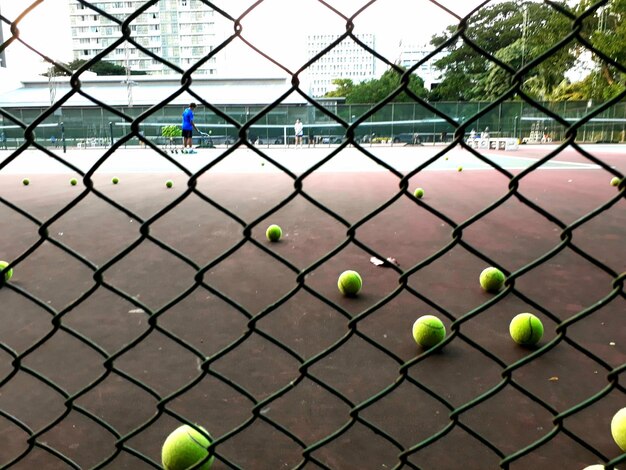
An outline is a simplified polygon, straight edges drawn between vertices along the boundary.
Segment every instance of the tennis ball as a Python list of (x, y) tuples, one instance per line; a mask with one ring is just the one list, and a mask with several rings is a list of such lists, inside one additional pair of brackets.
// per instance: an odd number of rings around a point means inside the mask
[(509, 327), (509, 331), (512, 338), (517, 344), (524, 345), (534, 345), (539, 342), (543, 335), (544, 329), (541, 320), (534, 315), (529, 313), (520, 313), (513, 318)]
[(445, 326), (440, 319), (432, 315), (424, 315), (416, 320), (413, 325), (412, 332), (415, 342), (420, 346), (424, 348), (431, 348), (440, 342), (445, 338), (446, 332)]
[(24, 186), (25, 185), (26, 186), (30, 184), (30, 182), (28, 178), (24, 178), (22, 182)]
[(597, 465), (593, 465), (585, 467), (583, 470), (604, 470), (606, 466), (598, 464)]
[(355, 271), (351, 270), (347, 270), (340, 275), (338, 279), (338, 288), (340, 292), (346, 296), (356, 296), (362, 287), (362, 279), (360, 275)]
[(268, 240), (272, 242), (276, 242), (279, 241), (282, 236), (282, 230), (280, 226), (273, 224), (267, 228), (266, 232), (266, 236)]
[[(12, 277), (13, 273), (13, 268), (12, 268), (7, 271), (4, 272), (5, 282), (9, 281)], [(4, 270), (9, 264), (8, 262), (4, 261), (0, 261), (0, 271)]]
[(77, 179), (73, 178), (70, 180), (70, 184), (73, 186), (77, 185)]
[(505, 277), (503, 273), (498, 269), (494, 267), (489, 267), (484, 269), (481, 273), (479, 277), (479, 281), (481, 286), (485, 291), (490, 292), (498, 292), (502, 287), (505, 281)]
[(622, 408), (616, 413), (612, 419), (611, 424), (611, 433), (615, 442), (622, 451), (626, 452), (626, 408)]
[(421, 188), (416, 188), (414, 192), (414, 196), (417, 198), (422, 198), (424, 195), (424, 190)]
[(460, 165), (457, 169), (458, 172), (461, 172), (463, 169), (462, 165), (461, 167)]
[(620, 183), (621, 179), (617, 177), (613, 177), (610, 182), (611, 186), (613, 186), (617, 187)]
[(165, 184), (167, 188), (171, 188), (173, 185), (173, 181), (171, 180), (167, 180)]
[(119, 178), (115, 177), (113, 177), (111, 181), (112, 181), (112, 184), (118, 184), (119, 182)]
[[(187, 470), (205, 458), (209, 453), (207, 449), (211, 442), (202, 434), (192, 427), (187, 425), (183, 425), (174, 430), (166, 439), (162, 448), (162, 464), (166, 470)], [(213, 464), (214, 456), (198, 467), (193, 467), (199, 470), (209, 470)], [(205, 428), (199, 427), (207, 434)]]

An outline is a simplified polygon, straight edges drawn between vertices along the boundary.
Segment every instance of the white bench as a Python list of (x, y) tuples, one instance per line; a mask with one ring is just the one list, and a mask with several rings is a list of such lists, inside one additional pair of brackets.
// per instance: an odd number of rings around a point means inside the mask
[(519, 149), (519, 142), (517, 138), (494, 138), (482, 139), (478, 138), (473, 140), (468, 140), (468, 144), (473, 148), (478, 149), (485, 149), (497, 150), (514, 151)]

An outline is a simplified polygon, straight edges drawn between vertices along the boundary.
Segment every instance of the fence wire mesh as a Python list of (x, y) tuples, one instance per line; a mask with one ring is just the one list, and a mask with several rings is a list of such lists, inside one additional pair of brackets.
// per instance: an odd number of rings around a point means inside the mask
[[(27, 151), (35, 149), (80, 175), (86, 189), (48, 219), (29, 212), (5, 194), (0, 200), (5, 209), (36, 227), (37, 239), (3, 270), (19, 269), (46, 244), (63, 251), (67, 263), (79, 263), (89, 272), (94, 284), (61, 308), (55, 308), (25, 283), (3, 282), (0, 297), (14, 296), (48, 314), (49, 331), (18, 349), (3, 335), (1, 341), (0, 396), (21, 395), (21, 406), (0, 405), (0, 437), (13, 444), (0, 449), (0, 468), (131, 468), (162, 468), (158, 453), (134, 444), (139, 439), (154, 441), (157, 449), (175, 422), (205, 427), (214, 439), (204, 463), (214, 455), (216, 468), (279, 468), (245, 453), (254, 452), (243, 443), (253, 427), (260, 425), (271, 438), (262, 445), (274, 454), (292, 446), (298, 458), (280, 468), (450, 468), (441, 455), (460, 452), (466, 468), (491, 468), (496, 460), (498, 468), (529, 468), (524, 456), (540, 455), (548, 445), (564, 446), (564, 441), (588, 452), (590, 463), (605, 463), (607, 469), (626, 461), (626, 456), (609, 452), (567, 421), (576, 415), (592, 421), (595, 407), (611, 394), (623, 403), (625, 391), (619, 380), (626, 363), (616, 365), (580, 344), (571, 331), (610, 304), (623, 315), (625, 274), (574, 242), (577, 232), (623, 202), (626, 184), (620, 172), (576, 142), (578, 130), (625, 99), (626, 91), (590, 110), (577, 121), (568, 120), (530, 95), (524, 87), (524, 76), (574, 41), (624, 75), (626, 66), (595, 47), (583, 32), (585, 21), (611, 2), (598, 0), (579, 15), (559, 2), (543, 2), (572, 26), (570, 32), (520, 68), (514, 68), (471, 38), (472, 16), (485, 2), (463, 18), (447, 11), (458, 19), (457, 31), (434, 51), (434, 55), (461, 41), (508, 76), (511, 84), (498, 98), (461, 121), (408, 89), (411, 74), (430, 58), (426, 57), (406, 70), (362, 41), (353, 31), (360, 15), (377, 0), (369, 2), (349, 17), (329, 2), (318, 0), (319, 7), (330, 11), (346, 24), (339, 37), (298, 69), (292, 71), (247, 40), (242, 20), (265, 2), (256, 1), (238, 18), (209, 1), (198, 0), (232, 25), (234, 33), (202, 59), (187, 69), (151, 51), (134, 38), (132, 24), (160, 0), (147, 1), (124, 19), (105, 10), (100, 3), (78, 0), (82, 9), (119, 27), (121, 36), (71, 74), (71, 89), (29, 123), (5, 109), (0, 109), (4, 122), (17, 127), (23, 142), (2, 161), (0, 172)], [(371, 306), (357, 312), (321, 292), (310, 281), (315, 272), (348, 247), (356, 247), (368, 256), (386, 259), (388, 254), (360, 239), (359, 231), (398, 202), (407, 200), (452, 230), (446, 244), (411, 266), (390, 265), (388, 269), (396, 274), (396, 285)], [(337, 114), (300, 88), (300, 75), (345, 39), (349, 38), (399, 75), (397, 89), (352, 120)], [(193, 73), (238, 39), (291, 77), (291, 88), (247, 120), (238, 120), (193, 90)], [(297, 94), (331, 122), (338, 124), (347, 138), (310, 168), (298, 175), (248, 139), (249, 130), (282, 104), (290, 94)], [(564, 140), (522, 171), (510, 171), (468, 144), (465, 137), (476, 121), (514, 97), (564, 129)], [(134, 117), (82, 91), (80, 75), (117, 48), (127, 45), (181, 75), (180, 85), (172, 94)], [(359, 126), (403, 94), (454, 129), (452, 141), (444, 143), (431, 157), (408, 172), (401, 172), (356, 138)], [(141, 132), (142, 125), (184, 91), (238, 132), (236, 141), (202, 169), (193, 172)], [(147, 219), (94, 184), (97, 171), (129, 142), (136, 139), (185, 174), (186, 189)], [(508, 191), (461, 223), (426, 200), (414, 199), (409, 187), (413, 178), (460, 147), (507, 180)], [(554, 160), (566, 149), (574, 149), (608, 177), (622, 178), (615, 194), (573, 222), (566, 222), (521, 191), (520, 187), (543, 165)], [(326, 164), (351, 147), (386, 170), (397, 181), (397, 191), (378, 207), (353, 222), (303, 189), (308, 181)], [(292, 191), (263, 213), (248, 220), (198, 188), (198, 181), (220, 163), (245, 148), (280, 170), (291, 181)], [(86, 173), (36, 138), (34, 132), (75, 94), (129, 125), (118, 130), (121, 134)], [(558, 230), (559, 241), (533, 260), (516, 269), (473, 245), (466, 233), (513, 199)], [(337, 245), (302, 269), (253, 235), (254, 230), (297, 198), (302, 198), (345, 229), (345, 236)], [(486, 265), (497, 266), (508, 276), (503, 290), (485, 302), (460, 314), (447, 308), (427, 290), (417, 288), (410, 281), (460, 247)], [(103, 264), (97, 264), (54, 233), (53, 225), (92, 196), (139, 224), (138, 237)], [(562, 317), (517, 286), (564, 251), (575, 254), (581, 263), (594, 266), (612, 280), (601, 297)], [(116, 266), (149, 241), (170, 259), (179, 261), (194, 271), (192, 284), (157, 309), (106, 279)], [(155, 233), (154, 227), (194, 196), (231, 222), (235, 242), (208, 263), (201, 264)], [(366, 328), (368, 321), (406, 294), (446, 320), (450, 334), (438, 346), (407, 359)], [(211, 272), (250, 245), (271, 258), (274, 270), (287, 269), (295, 278), (295, 285), (274, 302), (250, 308), (210, 281)], [(554, 335), (539, 347), (510, 361), (469, 333), (473, 320), (492, 313), (508, 299), (515, 299), (544, 317)], [(604, 387), (572, 404), (555, 403), (519, 377), (521, 372), (565, 345), (580, 353), (581, 363), (604, 375)], [(305, 355), (277, 333), (271, 334), (259, 325), (303, 294), (343, 317), (345, 322), (331, 344)], [(209, 356), (195, 343), (182, 337), (164, 321), (169, 312), (184, 306), (199, 291), (228, 305), (230, 314), (244, 319), (244, 330)], [(82, 306), (101, 301), (103, 290), (131, 304), (142, 316), (143, 330), (120, 347), (111, 349), (66, 321)], [(189, 353), (188, 360), (199, 368), (182, 384), (166, 392), (119, 365), (158, 334)], [(430, 362), (436, 370), (443, 354), (455, 344), (468, 350), (466, 361), (484, 361), (498, 368), (499, 376), (495, 381), (477, 377), (486, 383), (479, 393), (460, 403), (414, 372)], [(229, 355), (247, 355), (259, 337), (298, 364), (290, 377), (260, 397), (249, 382), (238, 381), (218, 366)], [(533, 413), (548, 413), (552, 427), (529, 430), (523, 445), (505, 446), (478, 424), (489, 415), (494, 400), (509, 393), (521, 394)], [(358, 338), (366, 349), (385, 356), (368, 374), (392, 377), (379, 391), (356, 398), (339, 384), (353, 381), (352, 370), (342, 370), (339, 381), (326, 380), (316, 369), (333, 367), (333, 359)], [(273, 416), (270, 410), (307, 382), (336, 402), (321, 431), (304, 434)], [(61, 339), (96, 356), (99, 366), (89, 380), (75, 387), (42, 373), (31, 358)], [(328, 457), (327, 453), (359, 427), (372, 447), (384, 446), (392, 457), (381, 463), (348, 464)], [(192, 412), (181, 412), (180, 402), (195, 399), (198, 407), (228, 407), (241, 421), (223, 432), (216, 432), (214, 423), (198, 422)], [(422, 401), (445, 416), (445, 423), (435, 429), (426, 425), (424, 417), (402, 416), (390, 401)], [(19, 41), (52, 65), (65, 66), (34, 49), (20, 35), (20, 21), (36, 12), (41, 1), (35, 1), (16, 19), (0, 18), (11, 29), (0, 53)], [(267, 356), (253, 376), (256, 382), (281, 371)], [(149, 409), (139, 425), (120, 424), (120, 417), (146, 405)], [(212, 388), (226, 387), (233, 397), (227, 406), (198, 396), (212, 396)], [(112, 403), (113, 412), (83, 405), (84, 399), (97, 394)], [(425, 434), (410, 427), (393, 427), (404, 418), (432, 430)], [(68, 443), (77, 442), (95, 456), (83, 461)], [(50, 276), (61, 276), (63, 267), (44, 264), (38, 267)], [(34, 419), (29, 409), (40, 400), (47, 411)], [(78, 415), (84, 420), (82, 437), (71, 432)], [(559, 461), (540, 461), (534, 468), (562, 468)], [(376, 410), (387, 418), (384, 426), (370, 411)], [(55, 407), (49, 392), (62, 402), (61, 412)], [(55, 430), (65, 436), (55, 443), (50, 437)], [(345, 458), (357, 460), (364, 447)], [(465, 388), (463, 381), (452, 381), (452, 388)], [(441, 3), (431, 0), (430, 6), (446, 9)], [(352, 387), (369, 389), (357, 380)], [(623, 265), (623, 251), (614, 254)], [(435, 458), (427, 449), (436, 449), (440, 456)], [(623, 246), (623, 226), (617, 232)], [(247, 269), (241, 267), (238, 276), (246, 276)], [(497, 421), (507, 423), (506, 412)], [(29, 397), (31, 390), (46, 389)], [(463, 455), (463, 445), (473, 450)], [(90, 440), (89, 433), (102, 437)], [(19, 316), (19, 311), (2, 313)]]

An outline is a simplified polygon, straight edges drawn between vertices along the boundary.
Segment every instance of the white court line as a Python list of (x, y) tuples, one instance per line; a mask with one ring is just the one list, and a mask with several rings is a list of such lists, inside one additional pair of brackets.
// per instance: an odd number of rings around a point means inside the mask
[[(550, 160), (537, 169), (601, 169), (600, 165), (575, 162), (563, 161)], [(540, 158), (525, 157), (515, 156), (499, 155), (489, 154), (484, 154), (482, 155), (491, 159), (496, 158), (504, 158), (521, 160), (537, 162)], [(543, 167), (543, 165), (557, 165), (554, 167)], [(520, 169), (518, 168), (512, 168), (506, 167), (512, 169)], [(531, 165), (527, 165), (526, 168)]]

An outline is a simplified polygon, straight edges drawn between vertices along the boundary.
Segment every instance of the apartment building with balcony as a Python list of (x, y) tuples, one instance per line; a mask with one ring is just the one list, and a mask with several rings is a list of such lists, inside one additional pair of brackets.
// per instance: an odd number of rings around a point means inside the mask
[[(187, 69), (210, 53), (223, 39), (225, 35), (215, 11), (198, 0), (163, 0), (149, 7), (130, 23), (131, 35), (134, 40), (153, 54), (181, 67)], [(122, 36), (120, 24), (75, 0), (70, 0), (70, 19), (74, 59), (90, 59), (112, 44)], [(117, 65), (152, 74), (167, 74), (170, 69), (159, 61), (126, 42), (107, 55), (104, 59)], [(97, 8), (122, 21), (145, 5), (144, 0), (98, 0), (91, 3)], [(212, 58), (195, 73), (211, 75), (217, 74), (219, 67), (218, 58)]]

